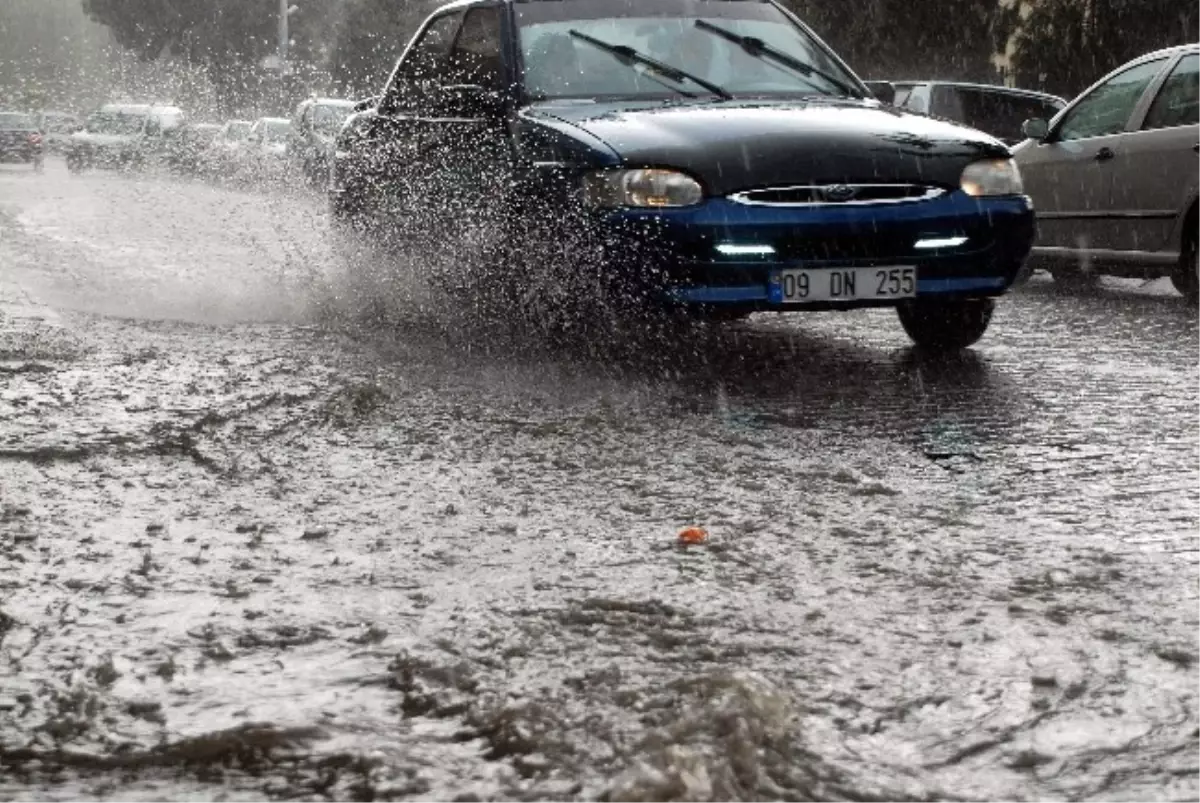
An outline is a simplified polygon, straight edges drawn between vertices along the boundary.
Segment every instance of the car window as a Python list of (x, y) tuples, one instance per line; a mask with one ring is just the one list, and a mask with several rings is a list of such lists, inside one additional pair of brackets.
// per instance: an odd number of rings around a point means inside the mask
[(1166, 59), (1162, 58), (1130, 67), (1097, 87), (1071, 110), (1058, 127), (1057, 140), (1068, 141), (1115, 134), (1124, 131), (1134, 109), (1150, 84), (1160, 72)]
[(404, 93), (416, 88), (420, 88), (439, 77), (462, 18), (462, 12), (452, 12), (434, 19), (409, 49), (396, 74), (393, 86), (393, 92)]
[(315, 105), (311, 111), (311, 126), (315, 131), (327, 134), (337, 134), (345, 120), (353, 111), (353, 104), (339, 105)]
[(32, 117), (26, 114), (20, 113), (0, 113), (0, 128), (19, 129), (32, 129), (35, 127)]
[(912, 86), (896, 86), (895, 91), (896, 89), (893, 105), (897, 107), (904, 107), (908, 100), (912, 92)]
[(139, 133), (145, 124), (146, 118), (144, 114), (129, 114), (122, 112), (98, 111), (88, 117), (85, 127), (87, 131), (94, 133), (121, 135), (133, 135)]
[(455, 43), (450, 52), (447, 84), (472, 84), (499, 90), (502, 85), (501, 32), (500, 8), (496, 7), (473, 8), (467, 12)]
[(1143, 125), (1144, 130), (1175, 127), (1200, 124), (1200, 55), (1192, 54), (1181, 59), (1163, 85), (1149, 110)]
[(259, 138), (263, 140), (268, 144), (277, 144), (285, 142), (291, 130), (291, 125), (290, 121), (284, 120), (270, 120), (264, 122), (260, 132)]
[[(774, 4), (763, 0), (640, 0), (636, 3), (605, 0), (550, 0), (514, 4), (527, 94), (535, 98), (678, 97), (681, 89), (690, 93), (708, 93), (706, 88), (684, 79), (682, 83), (629, 63), (571, 33), (575, 32), (612, 45), (632, 47), (643, 54), (717, 85), (735, 96), (751, 97), (823, 95), (840, 95), (858, 82), (815, 40)], [(713, 28), (759, 40), (816, 70), (797, 70), (760, 55), (714, 32)]]
[(966, 125), (1006, 141), (1017, 141), (1025, 139), (1020, 130), (1024, 121), (1033, 118), (1049, 119), (1057, 110), (1056, 105), (1039, 97), (999, 91), (992, 91), (970, 87), (958, 87), (956, 91), (961, 116), (959, 120)]
[(917, 91), (915, 87), (909, 91), (902, 105), (904, 108), (917, 113), (923, 114), (928, 113), (927, 102), (923, 94)]
[(956, 87), (944, 85), (934, 85), (931, 93), (929, 113), (958, 122), (964, 122), (964, 113), (961, 103), (961, 95)]

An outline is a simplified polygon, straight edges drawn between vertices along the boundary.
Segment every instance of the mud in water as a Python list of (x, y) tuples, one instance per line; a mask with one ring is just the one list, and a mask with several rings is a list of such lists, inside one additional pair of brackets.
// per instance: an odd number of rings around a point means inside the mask
[[(0, 796), (43, 799), (947, 799), (1194, 799), (1199, 794), (1197, 316), (1162, 286), (1113, 281), (1090, 293), (1064, 293), (1040, 276), (1004, 302), (978, 349), (937, 360), (911, 352), (894, 317), (878, 311), (609, 331), (606, 338), (541, 338), (535, 330), (486, 322), (377, 255), (358, 251), (357, 275), (315, 196), (273, 195), (144, 176), (68, 175), (54, 162), (43, 177), (0, 171), (0, 442)], [(680, 544), (676, 533), (694, 524), (709, 532), (701, 544)]]

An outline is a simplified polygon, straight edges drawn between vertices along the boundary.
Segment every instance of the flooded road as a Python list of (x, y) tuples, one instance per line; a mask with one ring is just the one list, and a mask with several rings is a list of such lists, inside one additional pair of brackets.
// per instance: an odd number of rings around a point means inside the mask
[[(919, 357), (889, 311), (756, 317), (743, 324), (685, 329), (649, 344), (635, 331), (600, 349), (497, 334), (414, 283), (397, 282), (367, 304), (315, 195), (240, 191), (163, 178), (92, 173), (74, 178), (54, 161), (43, 175), (0, 169), (0, 797), (52, 799), (816, 799), (1195, 799), (1200, 793), (1197, 695), (1199, 478), (1197, 316), (1166, 285), (1107, 280), (1096, 292), (1061, 292), (1040, 276), (1005, 301), (980, 346), (952, 360)], [(707, 542), (683, 547), (675, 534), (691, 524), (708, 529)]]

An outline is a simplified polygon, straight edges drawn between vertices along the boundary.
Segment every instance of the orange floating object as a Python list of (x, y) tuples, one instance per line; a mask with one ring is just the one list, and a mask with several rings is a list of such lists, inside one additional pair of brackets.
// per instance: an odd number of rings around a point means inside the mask
[(678, 538), (681, 543), (688, 544), (700, 544), (707, 540), (709, 534), (702, 528), (693, 526), (685, 528), (679, 532)]

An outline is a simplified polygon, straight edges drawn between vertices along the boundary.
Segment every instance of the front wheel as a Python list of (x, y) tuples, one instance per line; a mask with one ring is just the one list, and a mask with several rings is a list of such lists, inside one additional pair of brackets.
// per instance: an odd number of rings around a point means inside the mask
[(995, 307), (993, 298), (977, 299), (928, 300), (919, 299), (903, 303), (897, 309), (899, 319), (904, 329), (918, 347), (937, 351), (955, 351), (971, 346), (981, 338), (989, 326)]

